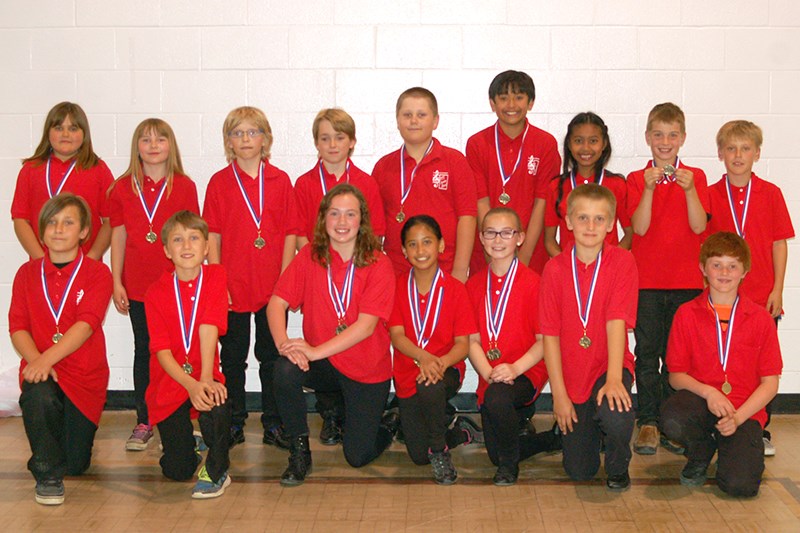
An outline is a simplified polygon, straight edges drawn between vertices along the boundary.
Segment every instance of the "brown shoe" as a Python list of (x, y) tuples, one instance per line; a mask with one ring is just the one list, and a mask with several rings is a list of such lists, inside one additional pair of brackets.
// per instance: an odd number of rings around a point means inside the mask
[(660, 434), (658, 428), (652, 424), (647, 424), (640, 427), (639, 433), (634, 444), (634, 451), (639, 454), (644, 455), (654, 455), (659, 444)]

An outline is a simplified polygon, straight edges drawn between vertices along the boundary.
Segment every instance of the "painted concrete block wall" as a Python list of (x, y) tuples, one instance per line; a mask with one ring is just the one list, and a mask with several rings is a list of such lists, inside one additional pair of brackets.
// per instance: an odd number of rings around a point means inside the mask
[[(614, 152), (609, 168), (622, 174), (641, 167), (650, 156), (643, 135), (647, 111), (656, 103), (671, 100), (687, 112), (688, 137), (681, 156), (704, 169), (713, 183), (724, 171), (716, 156), (714, 133), (724, 121), (743, 116), (763, 126), (766, 141), (755, 172), (781, 186), (795, 221), (800, 226), (800, 185), (792, 177), (800, 161), (793, 133), (800, 118), (800, 40), (800, 4), (791, 0), (678, 0), (665, 7), (634, 0), (404, 0), (340, 0), (291, 2), (284, 0), (32, 0), (0, 3), (0, 173), (5, 185), (0, 190), (0, 211), (8, 213), (0, 228), (0, 326), (6, 330), (12, 278), (25, 257), (13, 234), (9, 211), (20, 159), (31, 154), (40, 137), (44, 116), (52, 105), (63, 100), (79, 101), (89, 115), (96, 150), (118, 176), (127, 166), (133, 127), (146, 116), (162, 116), (175, 128), (188, 173), (197, 181), (201, 199), (210, 176), (225, 164), (220, 129), (226, 112), (245, 103), (265, 109), (275, 132), (272, 161), (295, 178), (313, 165), (316, 157), (309, 126), (320, 107), (341, 106), (354, 116), (359, 130), (354, 162), (368, 171), (380, 156), (400, 146), (393, 113), (396, 96), (405, 88), (421, 84), (436, 92), (442, 117), (437, 135), (444, 143), (463, 150), (468, 136), (494, 122), (485, 91), (496, 72), (511, 68), (529, 71), (537, 84), (537, 98), (530, 120), (562, 139), (571, 115), (591, 108), (609, 123)], [(785, 363), (781, 392), (800, 392), (800, 246), (791, 241), (785, 296), (786, 317), (779, 328)], [(111, 308), (105, 321), (114, 390), (132, 388), (130, 323)], [(15, 366), (18, 360), (6, 335), (0, 335), (0, 370)], [(291, 328), (299, 335), (300, 317), (292, 317)], [(251, 370), (249, 381), (257, 384), (257, 373)], [(473, 374), (464, 390), (475, 387)]]

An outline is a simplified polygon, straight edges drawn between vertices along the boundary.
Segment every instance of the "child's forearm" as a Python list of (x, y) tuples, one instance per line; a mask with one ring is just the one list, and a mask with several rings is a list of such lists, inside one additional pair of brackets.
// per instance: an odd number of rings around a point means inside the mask
[(541, 335), (537, 335), (537, 341), (516, 361), (512, 365), (516, 371), (517, 375), (521, 375), (544, 359), (544, 347), (543, 338)]
[(477, 200), (477, 212), (476, 227), (479, 232), (482, 226), (484, 218), (490, 209), (490, 202), (488, 197), (484, 197)]
[(217, 326), (208, 324), (201, 324), (199, 327), (199, 335), (201, 358), (201, 368), (200, 381), (209, 382), (213, 381), (213, 373), (214, 363), (219, 335), (219, 331)]
[(534, 201), (531, 216), (526, 231), (526, 235), (518, 253), (518, 257), (523, 264), (528, 265), (544, 228), (545, 199), (537, 198)]
[(69, 356), (81, 347), (89, 338), (92, 334), (93, 330), (87, 322), (79, 321), (74, 324), (65, 332), (59, 341), (41, 353), (48, 365), (53, 366), (61, 360)]
[(392, 326), (390, 330), (391, 341), (392, 345), (395, 349), (395, 357), (401, 354), (417, 362), (419, 362), (426, 352), (418, 346), (405, 335), (403, 326)]
[(651, 223), (653, 195), (653, 190), (645, 188), (642, 193), (639, 203), (631, 218), (633, 230), (637, 235), (644, 236), (647, 232)]
[(783, 293), (788, 254), (788, 250), (787, 241), (785, 240), (774, 241), (772, 249), (772, 254), (774, 279), (773, 292)]
[(309, 243), (309, 241), (307, 237), (301, 235), (297, 235), (296, 238), (296, 247), (297, 251), (298, 251), (304, 247), (305, 245)]
[(780, 376), (775, 375), (773, 376), (766, 376), (761, 378), (761, 383), (741, 406), (737, 409), (735, 417), (738, 426), (753, 416), (762, 409), (776, 396), (778, 389)]
[(471, 364), (477, 373), (486, 381), (488, 381), (492, 368), (481, 345), (480, 335), (476, 334), (470, 335), (469, 348), (469, 354), (468, 356)]
[(708, 220), (707, 214), (704, 209), (701, 203), (695, 187), (693, 187), (686, 191), (687, 213), (690, 227), (694, 233), (699, 235), (705, 231)]
[(41, 355), (29, 331), (25, 330), (18, 330), (11, 334), (11, 338), (12, 344), (22, 359), (23, 359), (28, 363), (30, 363), (37, 359)]
[(115, 285), (122, 285), (122, 274), (125, 256), (125, 248), (127, 237), (126, 228), (122, 225), (112, 228), (111, 239), (111, 253), (110, 262), (112, 278)]
[(704, 399), (707, 400), (712, 393), (717, 392), (717, 389), (711, 386), (698, 381), (687, 373), (683, 372), (669, 372), (669, 385), (676, 390), (687, 390)]
[(631, 250), (633, 235), (633, 228), (630, 226), (623, 228), (623, 236), (619, 243), (619, 247), (627, 250)]
[(550, 257), (554, 257), (562, 252), (561, 248), (556, 240), (556, 236), (557, 226), (546, 226), (544, 229), (544, 243), (545, 249)]
[(560, 337), (545, 335), (543, 339), (544, 357), (548, 375), (551, 391), (554, 397), (568, 397), (564, 380), (563, 374), (560, 345)]
[(207, 258), (209, 264), (221, 264), (221, 234), (212, 232), (210, 232), (208, 238), (209, 250)]
[(372, 335), (379, 321), (379, 317), (363, 313), (360, 313), (356, 321), (339, 334), (334, 336), (316, 347), (316, 352), (314, 360), (319, 360), (324, 359), (342, 352), (354, 346)]
[(101, 226), (98, 231), (97, 236), (90, 250), (87, 255), (89, 257), (96, 260), (100, 260), (109, 246), (111, 239), (112, 228), (111, 227), (109, 218), (103, 218)]
[(620, 319), (608, 320), (606, 325), (608, 344), (608, 356), (607, 381), (622, 381), (622, 375), (627, 332), (624, 320)]
[(444, 355), (441, 358), (444, 365), (449, 368), (462, 361), (468, 356), (469, 348), (469, 337), (465, 335), (466, 336), (461, 336), (455, 337), (453, 347)]
[(185, 372), (180, 364), (175, 359), (171, 351), (172, 350), (159, 350), (156, 355), (160, 365), (169, 376), (180, 385), (188, 391), (190, 386), (197, 382), (191, 375), (190, 375)]
[(15, 218), (13, 221), (14, 231), (20, 243), (27, 254), (33, 259), (37, 259), (44, 256), (44, 250), (29, 221), (25, 219)]
[(468, 270), (474, 242), (474, 237), (476, 230), (476, 216), (459, 216), (458, 218), (456, 238), (453, 268), (453, 276), (463, 282), (466, 282)]
[(268, 303), (266, 312), (269, 329), (276, 347), (279, 347), (288, 340), (286, 312), (288, 308), (288, 302), (277, 296), (273, 295)]

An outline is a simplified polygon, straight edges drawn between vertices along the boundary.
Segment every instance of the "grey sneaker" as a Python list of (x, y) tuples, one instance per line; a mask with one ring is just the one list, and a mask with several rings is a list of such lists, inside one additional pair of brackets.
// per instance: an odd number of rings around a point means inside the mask
[(457, 472), (452, 463), (451, 456), (448, 449), (446, 448), (440, 452), (428, 452), (428, 456), (433, 472), (434, 478), (437, 484), (442, 485), (451, 485), (455, 483), (457, 479)]
[(199, 473), (198, 478), (192, 493), (192, 499), (207, 499), (219, 497), (224, 494), (225, 490), (231, 483), (231, 479), (227, 472), (223, 473), (217, 482), (213, 482), (207, 472), (205, 464)]
[(131, 435), (126, 442), (126, 450), (131, 451), (142, 451), (146, 449), (153, 436), (152, 426), (144, 424), (138, 424), (134, 429)]
[(35, 491), (35, 501), (40, 504), (45, 505), (59, 505), (64, 502), (65, 492), (63, 481), (55, 479), (48, 479), (41, 481), (37, 481)]

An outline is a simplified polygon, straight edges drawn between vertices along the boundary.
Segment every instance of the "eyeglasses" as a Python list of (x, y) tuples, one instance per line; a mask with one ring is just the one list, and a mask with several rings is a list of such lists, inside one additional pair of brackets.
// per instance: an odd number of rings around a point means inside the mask
[(498, 235), (504, 240), (508, 240), (512, 239), (514, 235), (518, 233), (518, 230), (508, 229), (504, 229), (499, 231), (490, 229), (488, 230), (483, 230), (481, 233), (485, 240), (494, 240)]
[(250, 138), (256, 138), (264, 134), (264, 131), (259, 129), (252, 129), (248, 130), (237, 130), (231, 131), (227, 136), (231, 138), (241, 139), (246, 135)]

